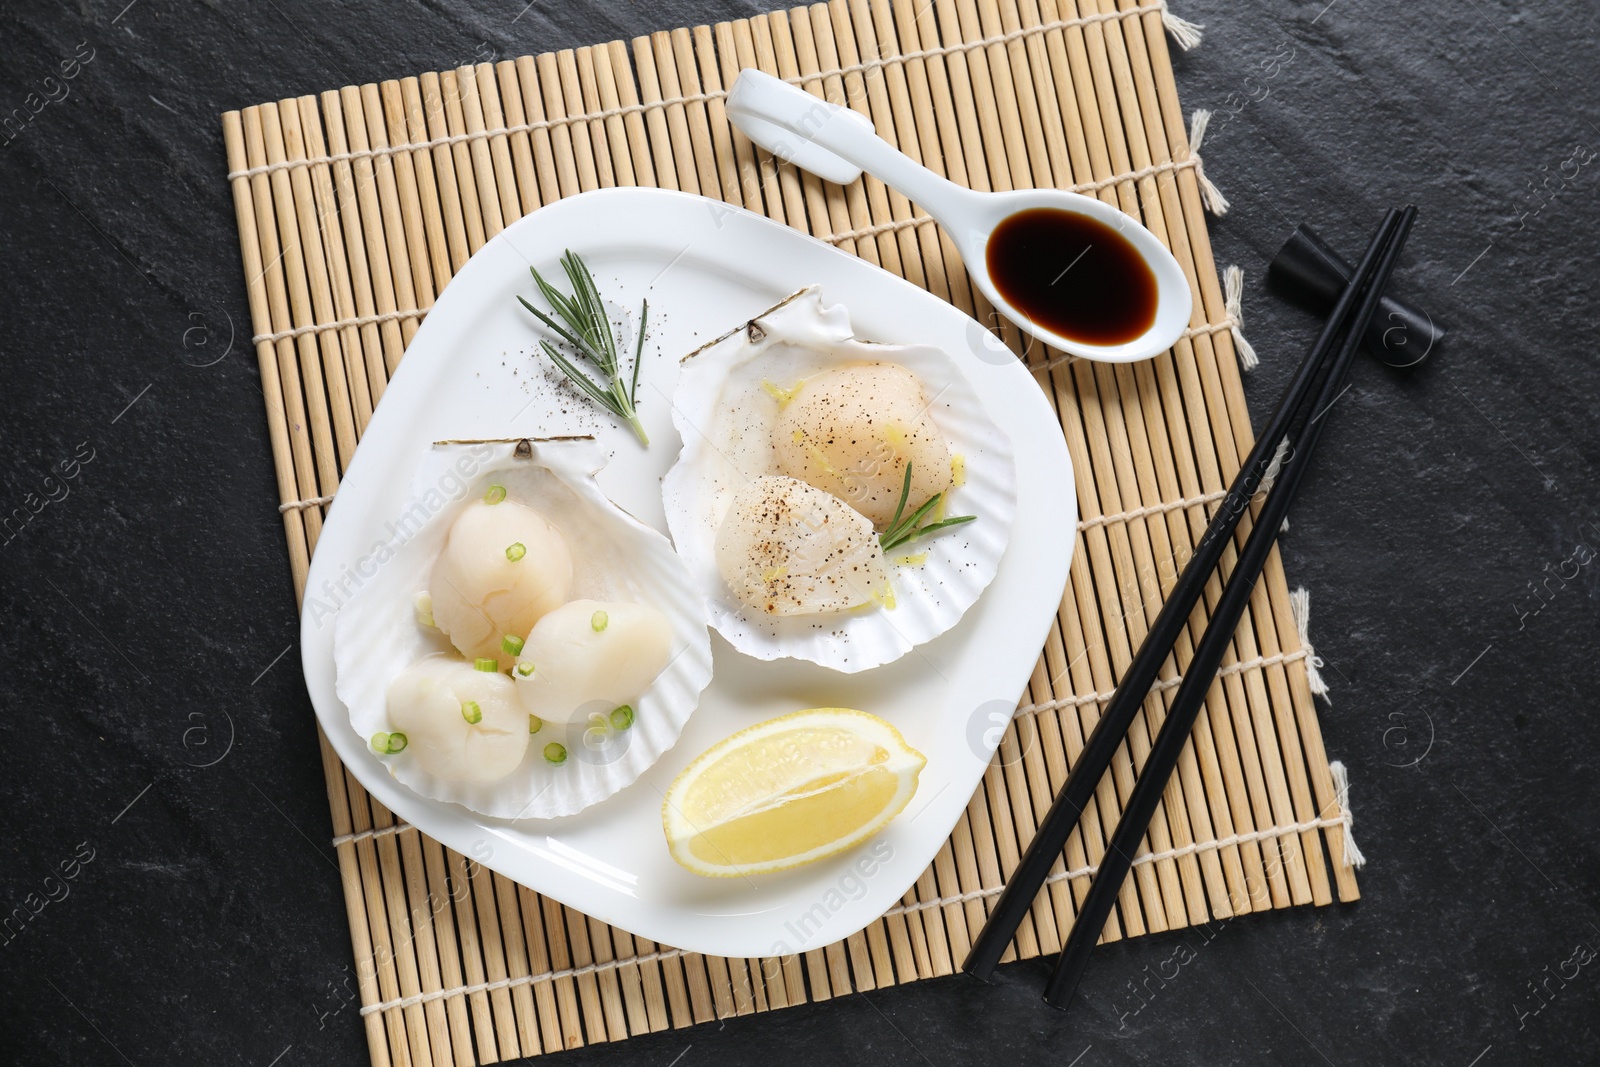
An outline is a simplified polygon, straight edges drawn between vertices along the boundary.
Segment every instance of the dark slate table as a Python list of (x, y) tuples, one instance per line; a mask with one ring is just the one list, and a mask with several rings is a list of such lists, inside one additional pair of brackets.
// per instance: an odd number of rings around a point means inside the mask
[[(1204, 156), (1234, 209), (1211, 227), (1219, 261), (1245, 267), (1247, 332), (1265, 359), (1247, 386), (1258, 414), (1276, 395), (1315, 322), (1263, 290), (1264, 264), (1295, 222), (1310, 221), (1351, 256), (1386, 204), (1419, 203), (1403, 286), (1454, 327), (1446, 346), (1417, 372), (1360, 366), (1294, 513), (1285, 549), (1290, 580), (1313, 590), (1313, 632), (1335, 699), (1322, 715), (1330, 752), (1351, 766), (1358, 838), (1369, 857), (1358, 905), (1285, 911), (1104, 948), (1071, 1015), (1041, 1006), (1042, 962), (1005, 967), (992, 989), (960, 976), (566, 1054), (567, 1064), (649, 1063), (1425, 1063), (1457, 1066), (1600, 1061), (1600, 811), (1595, 693), (1600, 686), (1600, 375), (1596, 368), (1600, 145), (1595, 5), (1497, 0), (1243, 4), (1185, 0), (1179, 12), (1207, 25), (1205, 45), (1176, 61), (1185, 106), (1218, 109)], [(0, 178), (3, 509), (3, 708), (0, 712), (0, 907), (25, 909), (3, 935), (1, 1061), (24, 1064), (364, 1064), (364, 1036), (353, 1009), (330, 1013), (352, 961), (312, 718), (297, 667), (296, 627), (217, 115), (267, 99), (754, 12), (733, 0), (555, 4), (433, 3), (84, 0), (0, 8)]]

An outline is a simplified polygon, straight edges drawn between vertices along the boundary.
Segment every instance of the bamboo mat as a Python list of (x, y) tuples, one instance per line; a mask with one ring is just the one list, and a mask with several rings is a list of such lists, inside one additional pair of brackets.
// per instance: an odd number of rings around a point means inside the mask
[[(491, 1062), (953, 973), (987, 912), (1252, 440), (1236, 355), (1238, 280), (1220, 286), (1201, 206), (1226, 207), (1204, 176), (1184, 126), (1163, 29), (1164, 4), (1131, 0), (837, 0), (757, 18), (283, 100), (223, 115), (223, 128), (296, 597), (338, 480), (425, 310), (469, 256), (511, 221), (554, 199), (597, 187), (634, 184), (696, 191), (770, 215), (908, 278), (1002, 331), (1055, 405), (1075, 465), (1082, 518), (1063, 606), (994, 763), (938, 857), (891, 913), (846, 941), (792, 958), (708, 958), (644, 941), (521, 887), (410, 829), (367, 794), (323, 741), (322, 750), (366, 1028), (374, 1065)], [(958, 183), (985, 190), (1048, 184), (1081, 189), (1142, 219), (1177, 255), (1195, 294), (1192, 325), (1170, 354), (1136, 365), (1095, 365), (1024, 347), (973, 290), (949, 240), (904, 199), (872, 179), (839, 188), (779, 164), (729, 127), (720, 98), (743, 66), (757, 66), (870, 116), (883, 136)], [(1111, 940), (1256, 911), (1358, 896), (1344, 848), (1350, 818), (1321, 740), (1311, 689), (1315, 665), (1276, 553), (1254, 596), (1106, 935)], [(1013, 946), (1014, 959), (1056, 952), (1219, 589), (1216, 581)]]

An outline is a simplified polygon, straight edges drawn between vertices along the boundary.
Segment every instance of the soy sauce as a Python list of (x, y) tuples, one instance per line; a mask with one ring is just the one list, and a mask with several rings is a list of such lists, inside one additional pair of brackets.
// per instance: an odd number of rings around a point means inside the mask
[(1036, 208), (1018, 212), (1004, 219), (990, 236), (986, 251), (987, 268), (1000, 294), (1033, 323), (1078, 343), (1108, 346), (1136, 340), (1154, 324), (1158, 291), (1155, 276), (1133, 244), (1109, 225), (1085, 215), (1054, 208)]

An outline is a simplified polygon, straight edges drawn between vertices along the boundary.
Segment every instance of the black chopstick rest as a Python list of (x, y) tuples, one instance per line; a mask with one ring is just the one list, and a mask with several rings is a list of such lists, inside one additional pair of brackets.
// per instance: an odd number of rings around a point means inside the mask
[[(1295, 229), (1269, 266), (1268, 280), (1276, 289), (1322, 315), (1332, 308), (1354, 268), (1306, 223)], [(1407, 367), (1422, 363), (1437, 347), (1447, 333), (1447, 326), (1416, 306), (1385, 293), (1363, 337), (1364, 347), (1390, 366)]]

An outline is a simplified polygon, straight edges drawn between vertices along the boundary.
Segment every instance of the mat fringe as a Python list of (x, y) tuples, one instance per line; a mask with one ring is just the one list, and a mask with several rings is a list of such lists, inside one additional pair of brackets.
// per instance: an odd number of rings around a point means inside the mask
[(1243, 371), (1248, 373), (1259, 366), (1260, 360), (1252, 345), (1243, 336), (1242, 308), (1243, 272), (1238, 265), (1230, 265), (1224, 272), (1225, 310), (1236, 353)]
[(1321, 657), (1317, 655), (1309, 637), (1310, 594), (1306, 588), (1300, 587), (1290, 593), (1291, 611), (1301, 645), (1306, 658), (1306, 672), (1311, 693), (1322, 697), (1332, 706), (1328, 686), (1318, 670), (1325, 665)]
[(1358, 869), (1366, 866), (1366, 858), (1354, 840), (1353, 831), (1353, 812), (1350, 806), (1349, 796), (1350, 790), (1348, 772), (1342, 761), (1330, 761), (1329, 766), (1335, 790), (1335, 800), (1344, 829), (1342, 858), (1345, 865)]
[(1214, 183), (1206, 177), (1199, 153), (1212, 113), (1205, 109), (1198, 109), (1192, 113), (1188, 142), (1189, 156), (1194, 160), (1196, 175), (1204, 205), (1211, 213), (1219, 217), (1225, 215), (1231, 204)]

